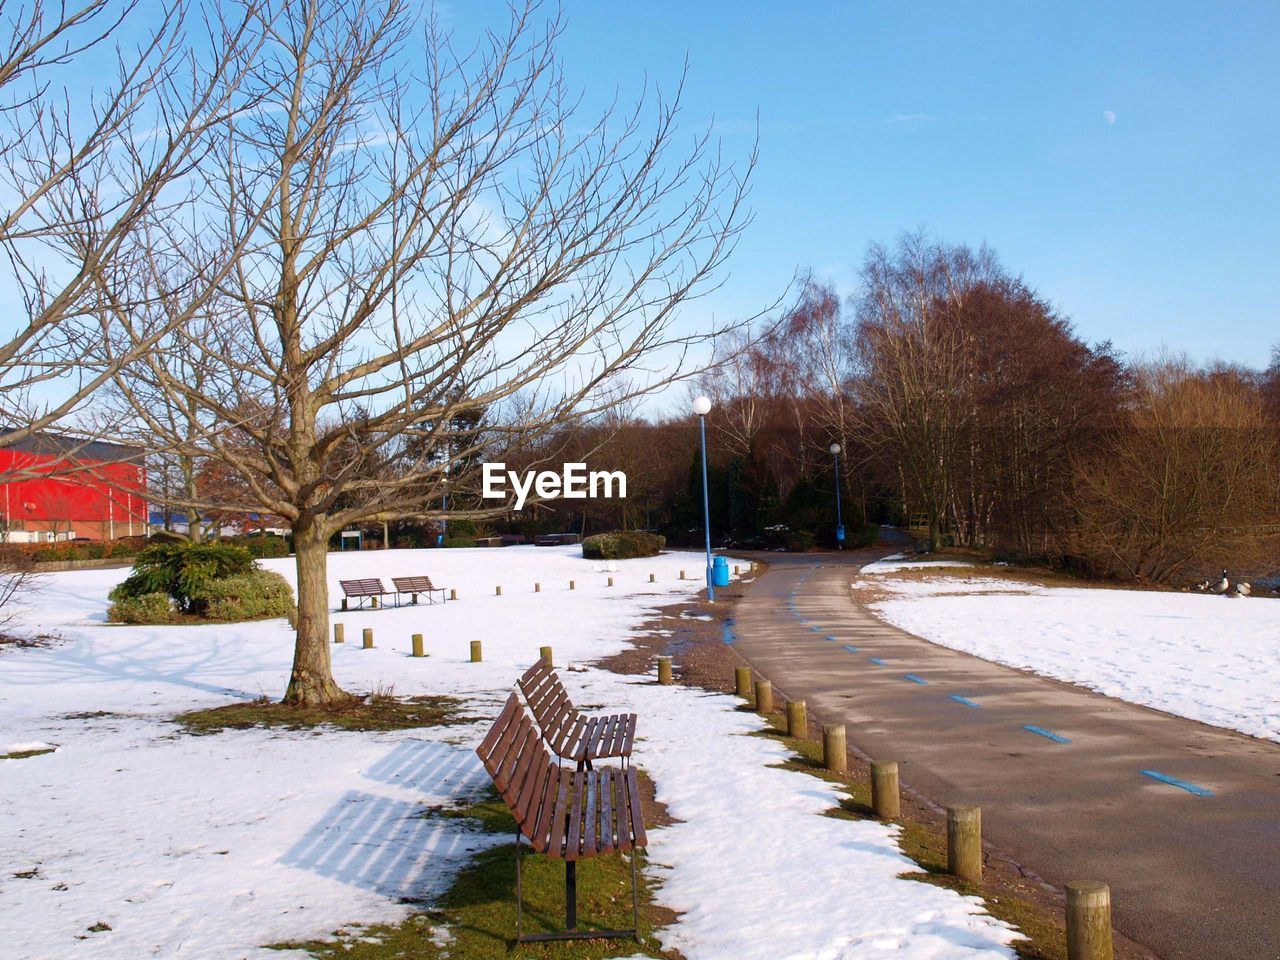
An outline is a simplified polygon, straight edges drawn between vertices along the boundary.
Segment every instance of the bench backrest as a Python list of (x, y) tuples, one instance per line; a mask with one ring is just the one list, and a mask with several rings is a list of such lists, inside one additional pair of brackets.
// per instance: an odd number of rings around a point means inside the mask
[(367, 579), (344, 580), (338, 581), (346, 596), (367, 596), (378, 595), (386, 593), (381, 580), (377, 578), (365, 578)]
[(538, 852), (547, 852), (552, 811), (542, 804), (548, 777), (557, 777), (557, 766), (515, 693), (511, 693), (499, 717), (476, 751), (501, 797), (513, 814), (521, 832)]
[(431, 592), (435, 589), (429, 576), (412, 576), (408, 577), (393, 577), (393, 583), (399, 592)]
[(563, 757), (572, 741), (581, 716), (570, 699), (566, 689), (553, 669), (541, 659), (522, 675), (518, 682), (541, 733), (553, 751)]

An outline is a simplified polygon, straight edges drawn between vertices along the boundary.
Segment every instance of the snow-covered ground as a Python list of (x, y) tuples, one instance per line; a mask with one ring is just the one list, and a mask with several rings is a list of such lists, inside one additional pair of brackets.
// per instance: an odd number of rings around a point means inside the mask
[(870, 586), (894, 596), (872, 604), (870, 610), (894, 625), (933, 642), (987, 659), (1080, 685), (1114, 697), (1247, 734), (1280, 741), (1280, 600), (1114, 589), (1048, 588), (1002, 577), (998, 569), (949, 574), (938, 561), (922, 580), (894, 575), (928, 565), (895, 558), (865, 566), (856, 586)]
[[(0, 651), (0, 754), (38, 742), (58, 746), (52, 754), (0, 762), (0, 954), (7, 958), (280, 958), (263, 943), (325, 936), (347, 925), (399, 919), (444, 889), (470, 855), (499, 839), (475, 833), (456, 821), (418, 817), (425, 806), (465, 800), (488, 783), (473, 751), (487, 723), (381, 733), (245, 730), (198, 737), (182, 734), (166, 718), (184, 710), (283, 691), (289, 672), (292, 636), (282, 621), (223, 626), (129, 627), (105, 625), (106, 592), (126, 571), (82, 571), (50, 575), (22, 614), (21, 625), (67, 638), (60, 646)], [(685, 915), (661, 937), (688, 957), (937, 960), (1011, 957), (1012, 930), (983, 914), (979, 901), (896, 876), (914, 867), (897, 849), (894, 826), (824, 817), (839, 795), (824, 781), (769, 767), (784, 757), (781, 745), (750, 734), (762, 725), (731, 698), (594, 670), (562, 674), (579, 704), (636, 710), (641, 716), (636, 758), (657, 782), (658, 797), (681, 822), (650, 833), (651, 868), (662, 882), (660, 901)], [(515, 677), (550, 643), (560, 665), (615, 653), (654, 609), (696, 592), (699, 555), (681, 554), (602, 565), (581, 559), (577, 547), (334, 554), (329, 567), (333, 597), (338, 577), (427, 574), (460, 592), (456, 603), (333, 615), (346, 626), (347, 644), (331, 647), (338, 682), (355, 692), (392, 684), (398, 694), (445, 693), (469, 697), (478, 716), (494, 715)], [(425, 634), (429, 658), (409, 657), (410, 634)], [(483, 640), (485, 662), (467, 663), (473, 639)], [(374, 628), (376, 649), (360, 649), (360, 630)], [(289, 560), (265, 564), (293, 578)], [(777, 896), (777, 890), (804, 891), (803, 899)]]

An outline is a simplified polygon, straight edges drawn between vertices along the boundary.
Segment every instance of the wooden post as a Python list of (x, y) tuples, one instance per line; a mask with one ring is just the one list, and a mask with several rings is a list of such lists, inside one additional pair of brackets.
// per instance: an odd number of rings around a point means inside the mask
[(846, 733), (844, 725), (823, 726), (823, 746), (824, 768), (831, 772), (843, 773), (847, 772), (847, 758)]
[(1113, 953), (1110, 890), (1106, 884), (1095, 881), (1067, 883), (1066, 926), (1068, 960), (1113, 960)]
[(649, 582), (652, 583), (656, 582), (655, 574), (650, 572), (649, 577)]
[(413, 634), (411, 638), (412, 646), (412, 655), (419, 658), (425, 656), (423, 634)]
[(614, 585), (614, 579), (613, 577), (609, 577), (607, 582), (607, 586), (609, 587), (613, 587)]
[(370, 598), (371, 602), (371, 609), (378, 609), (380, 605), (379, 601), (380, 597), (374, 596)]
[(763, 715), (771, 713), (773, 709), (772, 688), (771, 681), (767, 680), (757, 680), (755, 683), (755, 694), (756, 712)]
[(553, 667), (553, 648), (550, 646), (540, 646), (540, 659), (543, 664), (549, 668)]
[(341, 599), (340, 606), (341, 611), (345, 612), (348, 611), (348, 601), (345, 597)]
[(478, 640), (474, 640), (470, 642), (470, 662), (477, 663), (482, 661), (482, 642)]
[[(679, 579), (682, 581), (686, 579), (684, 570), (680, 570), (679, 575)], [(345, 610), (345, 605), (344, 608)]]
[(745, 666), (735, 667), (735, 677), (736, 695), (744, 699), (750, 699), (752, 696), (752, 681), (750, 668)]
[(665, 685), (670, 685), (673, 683), (672, 670), (672, 658), (669, 656), (660, 656), (657, 661), (658, 663), (658, 679), (660, 684)]
[(373, 634), (372, 628), (364, 628), (362, 633), (363, 641), (362, 645), (364, 649), (370, 649), (374, 647)]
[(457, 589), (450, 589), (450, 600), (457, 601)]
[(495, 596), (502, 596), (502, 589), (501, 585), (497, 585), (495, 589)]
[(900, 816), (900, 804), (898, 766), (896, 761), (873, 761), (870, 766), (872, 793), (872, 805), (874, 814), (881, 819), (894, 819)]
[(804, 700), (788, 700), (787, 705), (787, 728), (788, 736), (795, 738), (804, 738), (807, 734), (807, 706)]
[(534, 587), (534, 593), (540, 593), (541, 587), (540, 582), (535, 582)]
[(571, 591), (575, 589), (575, 581), (570, 579), (569, 584), (569, 590), (572, 590)]
[(340, 623), (333, 624), (334, 642), (336, 644), (344, 643), (344, 624)]
[(961, 879), (976, 884), (982, 881), (981, 815), (979, 806), (961, 806), (947, 808), (947, 842), (948, 872)]
[(287, 614), (287, 620), (288, 624), (291, 629), (296, 629), (297, 624), (296, 621), (297, 614), (296, 613), (296, 609), (291, 609)]
[(737, 575), (739, 574), (739, 565), (734, 565), (733, 570), (734, 574)]

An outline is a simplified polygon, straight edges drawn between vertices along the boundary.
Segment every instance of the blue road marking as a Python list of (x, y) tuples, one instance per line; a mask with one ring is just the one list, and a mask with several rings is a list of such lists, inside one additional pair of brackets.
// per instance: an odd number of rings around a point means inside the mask
[(725, 644), (733, 645), (735, 639), (735, 635), (728, 622), (723, 624), (722, 631), (722, 639)]
[(1038, 726), (1029, 724), (1023, 726), (1023, 729), (1034, 734), (1044, 737), (1057, 743), (1070, 743), (1071, 739)]
[(855, 646), (845, 644), (842, 648), (851, 653), (856, 653), (860, 650)]
[(824, 638), (828, 641), (835, 642), (838, 638), (833, 635), (828, 635)]
[(904, 679), (916, 684), (927, 685), (929, 682), (916, 675), (912, 674), (908, 674), (904, 675)]
[(1181, 780), (1153, 770), (1141, 770), (1142, 774), (1156, 780), (1179, 788), (1200, 797), (1210, 797), (1214, 796), (1212, 791), (1194, 784)]
[(810, 630), (813, 632), (818, 633), (816, 632), (821, 632), (819, 627), (815, 626), (810, 626)]
[(871, 657), (870, 662), (879, 666), (887, 666), (887, 661), (881, 658)]
[(950, 695), (950, 699), (967, 706), (975, 708), (981, 708), (982, 705), (964, 696), (952, 694), (954, 695)]

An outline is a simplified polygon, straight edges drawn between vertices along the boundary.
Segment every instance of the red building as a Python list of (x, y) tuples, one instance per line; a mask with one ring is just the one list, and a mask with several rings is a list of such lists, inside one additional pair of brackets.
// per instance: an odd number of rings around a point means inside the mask
[(46, 433), (0, 448), (0, 540), (7, 542), (49, 542), (74, 539), (108, 539), (147, 534), (146, 474), (142, 451), (133, 447)]

